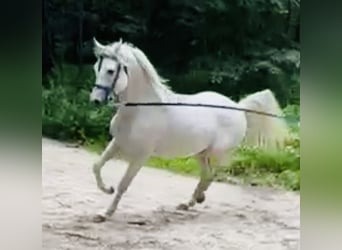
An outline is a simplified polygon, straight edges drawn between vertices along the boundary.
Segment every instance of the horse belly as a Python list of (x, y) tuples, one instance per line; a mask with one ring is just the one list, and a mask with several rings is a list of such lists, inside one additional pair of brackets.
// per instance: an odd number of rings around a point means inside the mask
[(184, 115), (182, 120), (175, 119), (170, 121), (163, 135), (158, 142), (155, 149), (154, 154), (159, 156), (166, 157), (184, 157), (193, 155), (198, 153), (208, 148), (215, 137), (215, 127), (214, 120), (206, 118), (199, 116), (190, 116), (188, 115), (186, 119)]
[(206, 138), (199, 138), (195, 136), (192, 136), (188, 134), (183, 136), (179, 134), (177, 135), (169, 135), (165, 142), (162, 142), (158, 144), (154, 152), (154, 156), (171, 157), (185, 157), (193, 155), (198, 153), (206, 149), (209, 144), (209, 140), (206, 140)]

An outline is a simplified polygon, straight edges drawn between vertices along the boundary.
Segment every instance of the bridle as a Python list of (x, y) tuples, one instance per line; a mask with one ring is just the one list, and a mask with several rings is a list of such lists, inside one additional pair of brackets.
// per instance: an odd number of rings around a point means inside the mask
[[(95, 88), (101, 89), (101, 90), (105, 91), (106, 99), (108, 99), (109, 95), (112, 93), (121, 72), (122, 69), (122, 67), (126, 75), (128, 75), (128, 71), (127, 66), (122, 65), (116, 57), (112, 57), (110, 58), (114, 60), (117, 62), (117, 66), (114, 78), (112, 83), (109, 87), (97, 84), (95, 84)], [(100, 72), (102, 64), (104, 57), (102, 56), (101, 55), (100, 60), (98, 66), (98, 72)]]

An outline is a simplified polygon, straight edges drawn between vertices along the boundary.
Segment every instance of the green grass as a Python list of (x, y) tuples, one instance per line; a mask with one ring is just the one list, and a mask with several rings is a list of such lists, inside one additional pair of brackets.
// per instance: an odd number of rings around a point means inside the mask
[(231, 164), (217, 169), (217, 173), (215, 179), (217, 181), (229, 181), (229, 177), (239, 177), (240, 182), (248, 184), (277, 187), (280, 187), (292, 190), (300, 190), (300, 181), (299, 177), (300, 169), (300, 161), (299, 148), (297, 151), (292, 147), (285, 148), (284, 150), (274, 151), (268, 151), (255, 148), (242, 147), (233, 155)]
[(197, 161), (193, 158), (178, 158), (170, 160), (169, 159), (165, 159), (154, 157), (153, 157), (148, 161), (147, 165), (157, 168), (162, 169), (168, 170), (173, 172), (188, 175), (193, 175), (198, 176), (199, 174), (199, 169), (200, 171)]
[[(299, 151), (300, 145), (300, 140), (297, 134), (287, 143), (286, 148), (279, 150), (269, 151), (257, 148), (241, 146), (233, 154), (230, 164), (215, 168), (216, 171), (214, 180), (219, 182), (238, 183), (259, 186), (267, 186), (297, 191), (300, 190), (300, 155)], [(196, 159), (192, 157), (186, 158), (165, 159), (156, 157), (152, 157), (146, 165), (156, 168), (165, 170), (180, 174), (192, 176), (199, 176), (200, 168)], [(93, 142), (85, 144), (87, 149), (99, 153), (101, 153), (107, 143), (104, 142)]]
[[(253, 149), (249, 149), (249, 151), (239, 149), (232, 157), (231, 164), (215, 168), (215, 176), (214, 180), (220, 182), (231, 182), (263, 186), (268, 186), (293, 190), (300, 190), (300, 181), (299, 158), (290, 152), (269, 152)], [(159, 158), (151, 158), (147, 164), (147, 165), (161, 169), (165, 169), (176, 173), (199, 176), (199, 167), (197, 161), (193, 158), (179, 158), (170, 160)]]

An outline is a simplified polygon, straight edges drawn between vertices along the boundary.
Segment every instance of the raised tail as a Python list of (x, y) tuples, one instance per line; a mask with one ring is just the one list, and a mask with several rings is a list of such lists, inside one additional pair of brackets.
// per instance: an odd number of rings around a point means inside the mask
[[(245, 143), (251, 145), (255, 145), (261, 147), (273, 148), (283, 146), (285, 141), (289, 135), (289, 130), (285, 120), (281, 118), (273, 117), (247, 112), (246, 111), (247, 123), (247, 130), (245, 138)], [(262, 91), (254, 93), (242, 99), (239, 103), (242, 107), (248, 109), (277, 115), (282, 116), (282, 111), (279, 104), (274, 95), (269, 89), (267, 89)]]

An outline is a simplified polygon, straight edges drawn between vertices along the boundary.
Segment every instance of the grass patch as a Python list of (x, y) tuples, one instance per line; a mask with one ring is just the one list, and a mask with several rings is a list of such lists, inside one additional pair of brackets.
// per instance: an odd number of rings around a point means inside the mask
[(199, 170), (200, 170), (197, 162), (196, 159), (192, 158), (193, 157), (187, 158), (181, 158), (171, 159), (171, 160), (154, 157), (153, 157), (148, 161), (147, 165), (150, 166), (161, 169), (169, 170), (173, 172), (188, 175), (194, 175), (198, 176), (199, 174)]
[[(266, 186), (286, 189), (295, 191), (300, 190), (300, 139), (296, 133), (287, 143), (283, 150), (267, 151), (259, 148), (240, 146), (234, 153), (230, 164), (222, 167), (215, 168), (216, 171), (214, 180), (220, 182), (237, 183), (248, 184), (256, 186)], [(199, 176), (200, 168), (196, 159), (192, 157), (184, 158), (165, 159), (157, 157), (153, 157), (145, 164), (155, 168), (167, 170), (179, 174), (194, 176)], [(103, 151), (107, 142), (103, 141), (87, 141), (84, 146), (89, 150), (99, 153)]]
[[(224, 182), (232, 182), (232, 176), (235, 183), (237, 179), (241, 183), (255, 185), (268, 186), (288, 189), (289, 190), (300, 190), (300, 140), (298, 134), (294, 134), (292, 138), (286, 143), (285, 147), (281, 150), (268, 151), (260, 148), (242, 146), (237, 149), (232, 156), (231, 163), (225, 166), (215, 168), (215, 181)], [(173, 172), (190, 175), (199, 175), (199, 166), (197, 161), (193, 158), (181, 158), (173, 159), (151, 158), (148, 163), (148, 165), (153, 167), (170, 170)]]
[(229, 176), (238, 177), (242, 183), (256, 185), (278, 187), (282, 187), (291, 190), (300, 190), (300, 157), (298, 152), (289, 147), (281, 151), (268, 151), (255, 148), (241, 147), (237, 151), (233, 156), (231, 164), (229, 165), (218, 168), (215, 179), (217, 181), (229, 181)]

